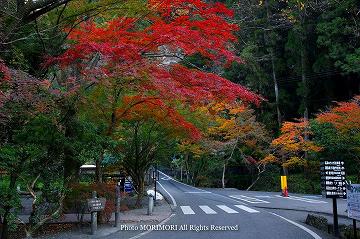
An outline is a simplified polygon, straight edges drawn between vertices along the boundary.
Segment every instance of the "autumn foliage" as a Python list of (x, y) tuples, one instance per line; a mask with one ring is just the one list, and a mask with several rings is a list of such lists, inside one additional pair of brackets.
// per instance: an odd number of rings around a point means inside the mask
[(312, 141), (308, 139), (312, 134), (310, 127), (309, 122), (304, 120), (299, 120), (296, 122), (284, 122), (281, 128), (281, 133), (279, 137), (273, 140), (271, 144), (272, 148), (272, 153), (265, 157), (262, 161), (263, 164), (272, 163), (279, 163), (285, 167), (290, 167), (298, 165), (302, 166), (306, 166), (307, 163), (305, 157), (306, 153), (317, 152), (321, 151), (323, 149), (317, 145)]
[[(71, 67), (76, 69), (75, 82), (79, 85), (85, 86), (100, 82), (105, 85), (110, 81), (116, 81), (125, 91), (122, 96), (124, 105), (117, 112), (117, 120), (123, 116), (127, 118), (146, 117), (150, 116), (166, 125), (171, 123), (175, 130), (181, 127), (193, 138), (199, 138), (200, 134), (196, 127), (184, 119), (176, 110), (174, 106), (180, 104), (191, 105), (197, 107), (213, 101), (231, 103), (240, 101), (244, 104), (254, 103), (258, 105), (263, 99), (244, 87), (229, 81), (213, 73), (204, 72), (199, 69), (191, 69), (179, 63), (188, 55), (199, 54), (218, 65), (223, 65), (233, 61), (241, 61), (232, 50), (232, 45), (237, 41), (234, 33), (239, 27), (226, 21), (233, 16), (233, 12), (220, 3), (208, 3), (198, 0), (160, 1), (153, 0), (148, 2), (148, 15), (137, 18), (122, 16), (100, 24), (90, 20), (85, 22), (71, 32), (68, 38), (70, 46), (62, 55), (49, 59), (48, 64), (57, 64), (65, 69)], [(168, 59), (173, 59), (169, 64)]]
[(343, 133), (347, 133), (353, 130), (360, 130), (360, 96), (355, 96), (352, 101), (346, 102), (338, 102), (336, 106), (331, 108), (331, 109), (322, 113), (318, 114), (316, 120), (320, 123), (327, 123), (331, 124), (338, 130)]

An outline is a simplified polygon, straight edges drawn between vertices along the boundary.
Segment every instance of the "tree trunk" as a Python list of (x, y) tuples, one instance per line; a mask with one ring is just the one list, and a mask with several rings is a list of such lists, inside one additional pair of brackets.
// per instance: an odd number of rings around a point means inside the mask
[(308, 101), (308, 83), (306, 77), (306, 67), (305, 50), (305, 46), (302, 46), (301, 53), (301, 76), (302, 82), (304, 89), (303, 96), (304, 114), (303, 116), (305, 121), (307, 121), (309, 120)]
[[(272, 74), (274, 85), (275, 98), (276, 102), (277, 120), (279, 128), (281, 127), (282, 120), (281, 117), (281, 113), (279, 103), (279, 89), (276, 75), (275, 64), (275, 58), (274, 54), (273, 43), (270, 39), (270, 48), (271, 48), (270, 52), (271, 58)], [(269, 17), (270, 19), (270, 13), (269, 4), (268, 0), (265, 0), (265, 6), (267, 14), (267, 22), (269, 25), (270, 27)], [(271, 32), (268, 37), (271, 38)]]
[(275, 62), (273, 50), (271, 52), (272, 71), (273, 80), (274, 84), (274, 88), (276, 103), (277, 118), (279, 129), (281, 126), (282, 121), (281, 117), (281, 113), (279, 103), (279, 91), (278, 84), (276, 76), (275, 67)]
[[(10, 206), (5, 206), (4, 209), (3, 223), (2, 228), (1, 239), (8, 239), (9, 237), (9, 217), (12, 207)], [(11, 173), (10, 176), (10, 180), (9, 187), (8, 187), (10, 195), (7, 195), (9, 201), (11, 201), (11, 196), (12, 198), (11, 191), (15, 190), (16, 186), (16, 182), (18, 177), (16, 173)]]
[(103, 152), (101, 152), (98, 158), (97, 157), (95, 164), (96, 162), (96, 168), (95, 175), (97, 184), (98, 183), (102, 183), (103, 181), (103, 174), (101, 166), (101, 163), (103, 159)]
[(188, 163), (189, 155), (188, 153), (185, 153), (184, 157), (186, 170), (186, 183), (189, 183), (189, 167)]
[(225, 176), (226, 170), (227, 160), (224, 160), (223, 168), (222, 175), (222, 187), (224, 190), (225, 186)]
[(180, 180), (182, 183), (183, 179), (183, 167), (181, 164), (180, 171)]
[(141, 174), (137, 176), (137, 183), (136, 181), (137, 187), (137, 194), (136, 207), (139, 208), (140, 208), (142, 204), (142, 200), (144, 192), (144, 178), (143, 174)]

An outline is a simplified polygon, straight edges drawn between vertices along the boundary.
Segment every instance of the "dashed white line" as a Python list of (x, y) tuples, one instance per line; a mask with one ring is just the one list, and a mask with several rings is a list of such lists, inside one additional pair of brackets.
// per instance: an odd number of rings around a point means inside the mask
[(256, 198), (249, 197), (242, 195), (230, 195), (230, 197), (234, 198), (250, 203), (254, 204), (255, 203), (271, 203), (267, 201), (266, 201)]

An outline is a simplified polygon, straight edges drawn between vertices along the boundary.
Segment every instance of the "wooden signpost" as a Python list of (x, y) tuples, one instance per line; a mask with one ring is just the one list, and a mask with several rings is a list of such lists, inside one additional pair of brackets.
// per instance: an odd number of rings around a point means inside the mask
[(92, 198), (91, 199), (87, 199), (88, 209), (91, 213), (91, 234), (94, 235), (96, 234), (97, 228), (97, 212), (101, 211), (105, 209), (106, 199), (104, 198), (97, 198), (97, 194), (95, 190), (92, 194)]

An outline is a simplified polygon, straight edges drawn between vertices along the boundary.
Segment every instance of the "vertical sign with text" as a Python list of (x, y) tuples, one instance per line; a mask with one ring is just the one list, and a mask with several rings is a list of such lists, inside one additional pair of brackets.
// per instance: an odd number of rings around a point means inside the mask
[(328, 198), (346, 198), (346, 192), (345, 171), (344, 162), (342, 161), (322, 161), (320, 165), (321, 178), (322, 194)]

